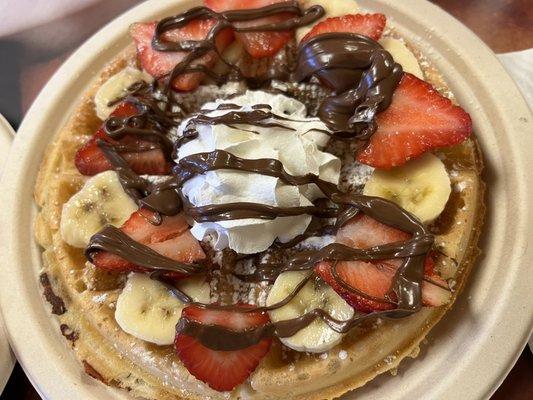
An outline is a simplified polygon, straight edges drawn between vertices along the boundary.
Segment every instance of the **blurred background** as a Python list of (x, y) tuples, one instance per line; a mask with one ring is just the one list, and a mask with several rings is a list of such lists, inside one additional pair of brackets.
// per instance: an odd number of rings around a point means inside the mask
[[(24, 114), (43, 85), (73, 50), (95, 32), (125, 10), (138, 4), (141, 0), (0, 0), (0, 15), (2, 19), (0, 26), (0, 111), (16, 129)], [(533, 48), (533, 0), (434, 0), (433, 3), (441, 6), (463, 22), (475, 32), (497, 53), (501, 53)]]
[(0, 14), (2, 21), (0, 25), (0, 90), (2, 94), (0, 98), (0, 111), (12, 125), (16, 128), (35, 97), (53, 73), (70, 54), (74, 50), (89, 37), (119, 14), (141, 2), (137, 0), (114, 0), (110, 1), (94, 0), (0, 0)]
[[(0, 111), (16, 130), (33, 100), (53, 73), (72, 52), (91, 35), (121, 13), (142, 1), (136, 0), (0, 0)], [(519, 51), (533, 48), (533, 0), (435, 0), (431, 2), (440, 6), (460, 20), (481, 37), (494, 52), (503, 53)], [(533, 400), (533, 354), (526, 348), (513, 370), (497, 393), (493, 396), (493, 400)], [(17, 365), (0, 400), (35, 400), (39, 399), (21, 368)], [(526, 83), (532, 85), (533, 60), (522, 53), (512, 56), (512, 60), (521, 59), (521, 67), (529, 70)]]

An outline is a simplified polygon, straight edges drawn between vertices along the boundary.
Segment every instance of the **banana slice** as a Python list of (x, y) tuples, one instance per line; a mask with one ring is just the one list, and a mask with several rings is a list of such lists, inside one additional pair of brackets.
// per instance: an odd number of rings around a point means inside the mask
[(325, 11), (325, 16), (321, 19), (317, 21), (312, 25), (298, 28), (296, 32), (296, 36), (298, 43), (312, 28), (312, 26), (327, 18), (343, 16), (349, 14), (354, 14), (358, 13), (358, 6), (356, 0), (299, 0), (300, 5), (304, 10), (314, 5), (319, 5), (323, 7)]
[[(355, 311), (329, 286), (318, 278), (314, 278), (307, 282), (297, 295), (287, 305), (269, 312), (270, 318), (274, 322), (296, 318), (316, 308), (321, 308), (337, 319), (342, 320), (350, 319)], [(297, 351), (319, 353), (329, 350), (340, 342), (344, 335), (336, 332), (320, 319), (316, 319), (309, 326), (290, 337), (281, 339), (282, 343), (288, 347)], [(267, 298), (267, 305), (272, 305), (286, 298), (302, 280), (308, 276), (309, 272), (301, 271), (289, 271), (281, 274), (276, 280)]]
[(397, 39), (388, 37), (386, 38), (382, 38), (379, 42), (383, 48), (389, 52), (392, 56), (396, 62), (402, 65), (404, 71), (410, 73), (423, 80), (424, 76), (422, 71), (414, 54), (408, 49), (404, 43)]
[[(234, 41), (231, 45), (226, 48), (222, 54), (222, 58), (227, 62), (231, 64), (237, 64), (242, 57), (244, 53), (244, 48), (242, 44), (238, 41)], [(223, 74), (228, 72), (229, 68), (227, 64), (220, 59), (215, 65), (212, 71), (217, 74)]]
[(138, 207), (132, 199), (124, 191), (117, 174), (113, 171), (106, 171), (94, 176), (87, 181), (81, 190), (69, 199), (63, 206), (60, 224), (60, 230), (63, 240), (71, 246), (83, 248), (89, 243), (90, 238), (107, 224), (121, 226)]
[(430, 153), (427, 153), (421, 157), (410, 161), (406, 165), (388, 170), (375, 170), (364, 188), (364, 195), (375, 196), (385, 198), (394, 202), (413, 214), (425, 223), (431, 222), (441, 214), (447, 202), (451, 192), (451, 182), (444, 165), (438, 157)]
[(107, 106), (111, 101), (115, 100), (127, 94), (127, 89), (133, 84), (140, 81), (144, 81), (150, 83), (153, 81), (153, 77), (146, 73), (135, 68), (128, 66), (116, 74), (110, 77), (99, 89), (95, 95), (94, 99), (95, 107), (98, 118), (106, 120), (114, 109), (114, 107)]
[[(131, 273), (123, 290), (119, 296), (116, 304), (115, 319), (123, 331), (139, 339), (159, 345), (169, 345), (173, 343), (175, 336), (175, 327), (181, 315), (182, 310), (185, 306), (165, 285), (158, 281), (151, 279), (147, 274)], [(192, 277), (184, 280), (177, 286), (195, 301), (207, 303), (210, 299), (210, 288), (203, 277)]]

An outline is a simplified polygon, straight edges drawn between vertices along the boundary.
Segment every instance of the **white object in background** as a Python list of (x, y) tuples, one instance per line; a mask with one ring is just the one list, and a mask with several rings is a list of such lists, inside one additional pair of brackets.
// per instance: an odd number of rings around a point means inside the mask
[[(499, 59), (516, 82), (530, 107), (533, 109), (533, 49), (528, 49), (523, 51), (511, 52), (497, 55)], [(531, 336), (529, 340), (529, 348), (533, 353), (533, 336)]]
[(518, 85), (530, 107), (533, 108), (533, 49), (526, 49), (528, 50), (506, 53), (497, 55), (499, 59)]
[(101, 0), (0, 0), (0, 13), (2, 20), (0, 27), (0, 38), (9, 37), (9, 40), (15, 42), (17, 46), (24, 49), (26, 54), (36, 58), (43, 57), (47, 59), (53, 54), (57, 54), (69, 52), (102, 26), (109, 22), (112, 18), (138, 3), (142, 0), (115, 0), (106, 2)]
[(54, 20), (59, 19), (95, 3), (101, 0), (2, 0), (0, 3), (0, 15), (2, 15), (2, 24), (0, 24), (0, 37), (17, 33)]
[[(2, 392), (9, 378), (15, 363), (15, 358), (10, 348), (4, 329), (2, 317), (0, 313), (0, 393)], [(8, 152), (15, 132), (10, 125), (0, 113), (0, 175), (1, 175), (5, 161), (6, 161)]]

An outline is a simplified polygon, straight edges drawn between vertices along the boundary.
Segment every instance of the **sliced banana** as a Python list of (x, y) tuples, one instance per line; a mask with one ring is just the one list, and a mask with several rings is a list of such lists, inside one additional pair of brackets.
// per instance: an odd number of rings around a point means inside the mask
[(148, 74), (135, 68), (128, 66), (116, 74), (110, 77), (99, 89), (95, 94), (94, 101), (97, 117), (103, 120), (107, 119), (115, 107), (107, 105), (111, 102), (127, 94), (127, 89), (133, 84), (140, 81), (151, 83), (154, 79)]
[(410, 73), (423, 80), (424, 78), (423, 73), (415, 56), (407, 47), (403, 42), (397, 39), (386, 37), (387, 38), (382, 38), (379, 42), (383, 48), (389, 52), (397, 63), (401, 64), (404, 71)]
[[(354, 310), (329, 286), (318, 278), (312, 278), (287, 305), (269, 312), (270, 318), (274, 322), (296, 318), (316, 308), (322, 309), (338, 320), (348, 320), (353, 316)], [(297, 351), (319, 353), (329, 350), (340, 342), (344, 335), (336, 332), (320, 319), (316, 319), (307, 327), (290, 337), (280, 339), (286, 346)], [(267, 298), (267, 305), (272, 305), (286, 298), (302, 280), (308, 276), (310, 272), (300, 271), (289, 271), (281, 274), (276, 280)]]
[(385, 198), (394, 202), (413, 214), (425, 223), (431, 222), (441, 214), (447, 202), (451, 192), (451, 182), (444, 165), (438, 157), (429, 152), (419, 158), (410, 161), (405, 165), (388, 170), (375, 170), (364, 188), (364, 195), (375, 196)]
[[(242, 57), (245, 51), (243, 45), (239, 41), (235, 41), (226, 48), (222, 54), (222, 59), (224, 59), (227, 63), (236, 65)], [(220, 59), (215, 65), (212, 71), (217, 74), (223, 74), (228, 72), (229, 68), (227, 64)]]
[(343, 16), (349, 14), (354, 14), (358, 13), (358, 6), (356, 0), (299, 0), (299, 3), (304, 10), (314, 5), (319, 5), (323, 7), (325, 11), (325, 16), (311, 25), (302, 27), (296, 30), (296, 36), (298, 43), (312, 28), (312, 26), (327, 18)]
[[(181, 315), (182, 310), (185, 306), (165, 285), (158, 281), (151, 279), (147, 274), (131, 273), (122, 292), (119, 296), (116, 304), (115, 319), (123, 331), (139, 339), (159, 345), (169, 345), (173, 343), (175, 336), (175, 327)], [(203, 277), (195, 277), (182, 280), (177, 287), (196, 301), (206, 303), (210, 301), (210, 288)]]
[(125, 192), (119, 180), (117, 173), (113, 171), (106, 171), (94, 176), (87, 181), (80, 191), (70, 198), (63, 206), (60, 224), (60, 230), (63, 240), (71, 246), (83, 248), (88, 244), (91, 237), (106, 225), (121, 226), (138, 207), (132, 199)]

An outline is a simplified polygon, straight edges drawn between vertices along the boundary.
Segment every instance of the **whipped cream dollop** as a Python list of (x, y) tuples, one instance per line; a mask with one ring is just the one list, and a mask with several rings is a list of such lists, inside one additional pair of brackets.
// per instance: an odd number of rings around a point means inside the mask
[[(322, 180), (337, 184), (339, 180), (341, 161), (332, 154), (322, 151), (329, 138), (326, 126), (317, 118), (308, 118), (305, 104), (281, 94), (274, 94), (261, 91), (248, 91), (241, 96), (204, 104), (200, 113), (210, 117), (220, 116), (233, 111), (250, 112), (261, 108), (288, 120), (271, 119), (265, 121), (281, 124), (293, 130), (273, 126), (209, 124), (195, 121), (195, 127), (198, 133), (197, 138), (185, 143), (178, 149), (176, 161), (193, 154), (223, 150), (241, 158), (250, 159), (269, 158), (279, 160), (290, 175), (300, 176), (311, 173), (319, 176)], [(313, 184), (291, 186), (274, 177), (235, 170), (215, 170), (193, 177), (183, 185), (182, 192), (193, 206), (242, 202), (250, 202), (281, 207), (310, 206), (315, 199), (326, 196)], [(287, 217), (278, 217), (272, 220), (258, 219), (242, 219), (225, 221), (194, 223), (191, 232), (199, 241), (210, 233), (215, 250), (230, 248), (240, 254), (251, 254), (267, 250), (277, 238), (284, 243), (305, 232), (311, 220), (310, 214)], [(178, 135), (183, 135), (191, 116), (180, 125)], [(237, 109), (224, 109), (223, 104), (237, 105)]]

